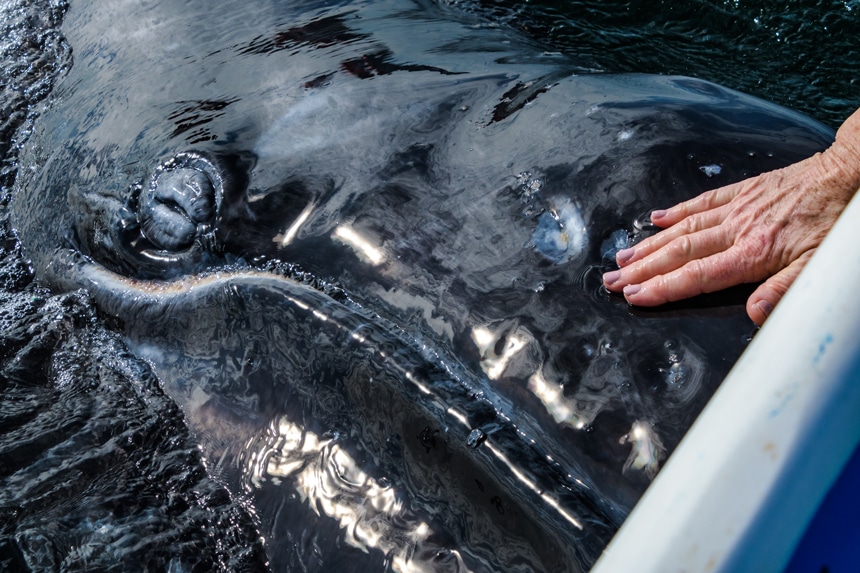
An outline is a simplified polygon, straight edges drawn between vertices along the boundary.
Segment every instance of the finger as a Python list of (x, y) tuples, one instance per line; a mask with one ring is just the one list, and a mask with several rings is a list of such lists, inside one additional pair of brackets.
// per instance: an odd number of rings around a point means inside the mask
[(706, 258), (693, 260), (681, 267), (668, 273), (656, 276), (641, 283), (631, 283), (623, 288), (624, 296), (630, 304), (638, 306), (654, 306), (724, 289), (739, 284), (764, 278), (764, 270), (759, 271), (750, 267), (750, 263), (744, 256), (743, 250), (733, 245), (731, 248)]
[(664, 210), (656, 210), (651, 213), (651, 222), (660, 227), (665, 228), (674, 225), (688, 217), (720, 207), (730, 202), (740, 192), (740, 183), (723, 187), (705, 192), (691, 199)]
[(746, 309), (749, 316), (756, 325), (761, 326), (765, 321), (805, 266), (814, 251), (808, 251), (776, 274), (771, 277), (759, 286), (748, 299)]
[(604, 284), (609, 291), (620, 292), (626, 285), (643, 283), (654, 277), (668, 273), (682, 267), (691, 261), (706, 258), (728, 249), (732, 246), (732, 238), (720, 228), (712, 228), (697, 233), (679, 236), (655, 252), (644, 258), (617, 271), (609, 272), (604, 275)]
[(691, 235), (717, 226), (725, 219), (725, 209), (715, 209), (708, 212), (689, 217), (678, 224), (654, 235), (629, 248), (618, 251), (616, 258), (619, 267), (624, 267), (643, 259), (665, 247), (672, 242), (686, 235)]

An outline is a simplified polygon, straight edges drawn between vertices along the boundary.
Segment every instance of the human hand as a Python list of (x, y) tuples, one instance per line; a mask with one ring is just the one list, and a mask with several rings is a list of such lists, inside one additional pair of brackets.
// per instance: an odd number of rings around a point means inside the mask
[(738, 284), (764, 281), (747, 300), (746, 311), (754, 323), (761, 325), (798, 275), (860, 185), (860, 114), (858, 110), (839, 129), (836, 141), (830, 149), (793, 165), (711, 191), (666, 210), (651, 212), (652, 222), (664, 230), (634, 246), (617, 252), (618, 270), (604, 274), (604, 284), (608, 290), (623, 293), (630, 305), (653, 306), (727, 288)]

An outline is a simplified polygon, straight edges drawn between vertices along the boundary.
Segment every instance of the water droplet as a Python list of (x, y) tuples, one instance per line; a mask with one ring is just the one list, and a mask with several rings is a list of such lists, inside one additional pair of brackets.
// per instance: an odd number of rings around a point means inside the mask
[(668, 370), (667, 383), (674, 386), (682, 386), (687, 380), (688, 376), (688, 372), (682, 363), (673, 363)]
[(486, 435), (480, 428), (476, 428), (472, 430), (467, 438), (467, 443), (471, 448), (476, 448), (482, 444), (486, 439)]
[(650, 213), (651, 215), (651, 210), (649, 210), (636, 217), (633, 221), (633, 226), (637, 231), (644, 232), (655, 231), (660, 229), (654, 225), (651, 220)]
[(537, 178), (532, 178), (531, 172), (523, 171), (517, 175), (517, 180), (523, 194), (523, 201), (528, 201), (541, 190), (543, 184), (541, 179)]

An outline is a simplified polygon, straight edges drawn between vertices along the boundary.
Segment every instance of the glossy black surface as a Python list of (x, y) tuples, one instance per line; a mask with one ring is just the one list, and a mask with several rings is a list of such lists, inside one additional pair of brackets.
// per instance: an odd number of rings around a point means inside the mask
[[(32, 320), (59, 338), (42, 346), (12, 335), (4, 353), (4, 392), (31, 392), (30, 373), (53, 393), (82, 378), (75, 364), (100, 372), (109, 367), (145, 379), (144, 413), (177, 424), (176, 403), (184, 416), (172, 445), (142, 445), (142, 454), (166, 464), (165, 472), (199, 471), (236, 514), (232, 522), (213, 525), (202, 539), (223, 539), (232, 563), (213, 550), (170, 555), (171, 539), (196, 529), (184, 516), (164, 518), (165, 542), (149, 534), (148, 510), (129, 510), (128, 528), (146, 543), (130, 547), (112, 539), (92, 558), (108, 564), (150, 543), (152, 567), (295, 570), (587, 570), (748, 342), (754, 328), (743, 312), (744, 288), (654, 310), (634, 310), (601, 289), (600, 274), (612, 267), (614, 252), (651, 232), (647, 212), (720, 185), (796, 161), (827, 146), (833, 132), (803, 116), (707, 82), (678, 76), (584, 74), (590, 67), (466, 10), (413, 2), (284, 3), (97, 3), (73, 2), (61, 28), (74, 60), (28, 129), (7, 216), (38, 279), (58, 292), (88, 292), (28, 300), (27, 273), (7, 288), (16, 333)], [(49, 536), (37, 514), (11, 513), (0, 556), (18, 564), (70, 560), (119, 523), (107, 492), (85, 519), (68, 509), (68, 524)], [(24, 458), (8, 438), (7, 474), (32, 476), (38, 463), (63, 467), (44, 439)], [(107, 399), (112, 381), (85, 393), (114, 425), (136, 417)], [(29, 428), (37, 434), (64, 416), (54, 413), (41, 420), (4, 417), (9, 428)], [(87, 329), (129, 349), (121, 355), (78, 338)], [(26, 503), (30, 486), (7, 482), (5, 508)], [(174, 465), (173, 449), (199, 444), (201, 455)], [(88, 458), (94, 445), (69, 447), (70, 459)], [(8, 278), (21, 261), (9, 236)], [(48, 306), (74, 301), (57, 324)], [(162, 497), (189, 495), (156, 479)], [(56, 346), (73, 345), (66, 363), (57, 358)], [(220, 513), (219, 503), (202, 502), (200, 512)], [(250, 526), (258, 530), (263, 546), (244, 536)], [(110, 429), (101, 443), (125, 438)], [(24, 360), (23, 376), (7, 374)], [(70, 425), (59, 439), (80, 434)], [(44, 504), (60, 515), (64, 505)]]

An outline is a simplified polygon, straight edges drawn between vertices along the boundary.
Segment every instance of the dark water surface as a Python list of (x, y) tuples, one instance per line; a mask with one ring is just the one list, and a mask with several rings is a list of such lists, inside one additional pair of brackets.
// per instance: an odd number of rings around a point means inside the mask
[(826, 146), (833, 132), (806, 118), (711, 84), (683, 78), (614, 74), (679, 74), (712, 80), (801, 110), (834, 127), (857, 106), (856, 2), (527, 3), (431, 2), (71, 2), (0, 2), (0, 130), (2, 222), (0, 236), (0, 569), (14, 571), (587, 571), (755, 332), (743, 311), (744, 288), (653, 311), (637, 311), (601, 291), (599, 278), (618, 249), (650, 232), (648, 210), (801, 158)]
[(499, 23), (519, 29), (598, 71), (679, 74), (709, 80), (774, 102), (809, 115), (836, 129), (860, 104), (859, 70), (860, 47), (854, 38), (860, 30), (860, 4), (855, 0), (747, 0), (699, 1), (645, 0), (502, 2), (485, 3), (460, 0), (449, 3), (459, 9), (474, 9)]

